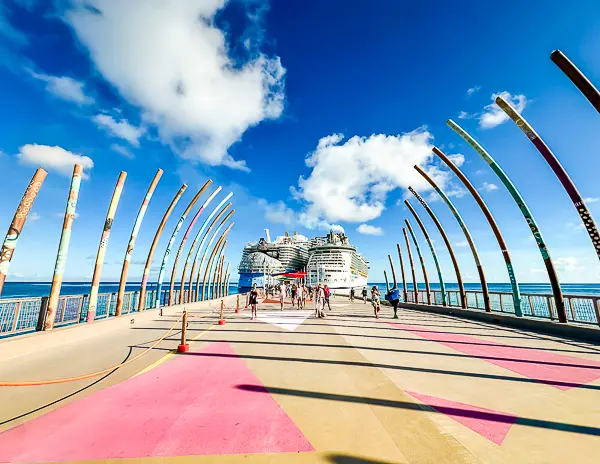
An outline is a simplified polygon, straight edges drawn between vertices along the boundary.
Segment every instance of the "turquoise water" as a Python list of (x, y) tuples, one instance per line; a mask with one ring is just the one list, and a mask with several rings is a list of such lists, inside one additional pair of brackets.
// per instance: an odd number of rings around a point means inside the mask
[[(561, 285), (562, 290), (565, 295), (600, 295), (600, 284), (583, 284), (572, 283)], [(521, 293), (530, 294), (552, 294), (552, 290), (550, 284), (536, 283), (523, 283), (518, 285)], [(488, 288), (490, 292), (495, 292), (512, 293), (512, 289), (510, 283), (488, 283)], [(464, 283), (465, 290), (481, 291), (481, 285), (474, 283)], [(445, 283), (446, 290), (458, 290), (458, 285), (455, 283)], [(385, 282), (368, 283), (369, 286), (377, 285), (381, 289), (385, 289)], [(431, 290), (440, 290), (440, 285), (433, 282), (430, 286)], [(418, 290), (425, 290), (425, 283), (417, 283)], [(407, 289), (413, 289), (412, 283), (407, 283)]]

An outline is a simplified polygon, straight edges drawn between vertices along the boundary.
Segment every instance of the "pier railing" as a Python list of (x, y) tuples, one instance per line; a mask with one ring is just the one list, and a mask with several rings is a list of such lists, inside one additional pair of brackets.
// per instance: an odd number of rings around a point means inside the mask
[[(16, 298), (0, 299), (0, 337), (40, 330), (43, 323), (40, 319), (40, 315), (47, 304), (49, 297), (30, 297), (26, 298)], [(89, 300), (89, 294), (60, 296), (55, 318), (54, 327), (58, 327), (77, 324), (86, 322)], [(117, 293), (98, 294), (97, 308), (94, 320), (105, 319), (116, 315)], [(130, 291), (124, 293), (124, 300), (122, 308), (122, 315), (133, 313), (138, 311), (139, 291)], [(146, 292), (145, 301), (143, 306), (144, 310), (155, 308), (153, 304), (156, 294), (156, 289)], [(169, 289), (161, 291), (159, 306), (167, 306), (169, 298)], [(180, 290), (176, 289), (174, 293), (174, 300), (178, 302)], [(187, 301), (188, 290), (186, 290), (185, 301)]]
[[(564, 294), (564, 298), (569, 322), (600, 325), (600, 296)], [(553, 294), (539, 294), (521, 293), (521, 300), (522, 311), (524, 316), (557, 320), (557, 315)], [(490, 306), (493, 312), (515, 314), (512, 293), (492, 292), (490, 294)], [(465, 291), (467, 299), (467, 308), (484, 310), (483, 292), (477, 291)], [(460, 308), (460, 294), (458, 290), (446, 290), (447, 306)], [(432, 304), (442, 305), (442, 295), (440, 290), (432, 290), (430, 294)], [(428, 300), (426, 291), (418, 290), (418, 303), (426, 304)], [(408, 290), (407, 295), (408, 302), (415, 303), (414, 291)]]

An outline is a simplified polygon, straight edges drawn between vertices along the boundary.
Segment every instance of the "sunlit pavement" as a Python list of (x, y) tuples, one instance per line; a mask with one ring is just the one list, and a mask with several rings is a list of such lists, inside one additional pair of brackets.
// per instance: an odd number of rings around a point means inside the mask
[[(600, 450), (600, 346), (422, 312), (400, 310), (400, 319), (392, 319), (391, 309), (383, 307), (380, 319), (374, 319), (371, 306), (337, 297), (325, 319), (316, 319), (312, 302), (303, 310), (271, 303), (259, 305), (258, 320), (251, 320), (249, 308), (238, 314), (228, 311), (225, 325), (217, 325), (218, 315), (205, 310), (192, 313), (187, 331), (190, 352), (173, 354), (181, 334), (175, 332), (146, 356), (100, 378), (50, 386), (0, 388), (1, 417), (0, 462), (63, 462), (120, 459), (130, 462), (383, 463), (409, 462), (414, 463), (597, 463)], [(74, 346), (66, 346), (0, 364), (1, 380), (67, 377), (105, 368), (141, 351), (164, 333), (179, 315), (160, 316), (156, 314), (120, 330), (105, 331)]]

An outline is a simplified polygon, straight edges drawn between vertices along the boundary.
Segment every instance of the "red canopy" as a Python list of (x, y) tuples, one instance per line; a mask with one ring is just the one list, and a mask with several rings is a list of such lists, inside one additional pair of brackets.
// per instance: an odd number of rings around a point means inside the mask
[(285, 273), (278, 275), (278, 277), (282, 277), (295, 278), (300, 279), (306, 277), (306, 272), (291, 272), (289, 273)]

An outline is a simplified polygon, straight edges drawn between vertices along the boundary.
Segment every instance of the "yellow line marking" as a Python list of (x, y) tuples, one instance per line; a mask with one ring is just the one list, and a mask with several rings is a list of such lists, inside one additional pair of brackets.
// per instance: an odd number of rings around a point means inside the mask
[[(132, 378), (145, 373), (153, 369), (159, 365), (163, 363), (178, 352), (176, 350), (172, 350), (172, 351), (140, 371), (131, 377)], [(197, 340), (216, 326), (213, 324), (207, 329), (192, 338), (191, 340)]]

